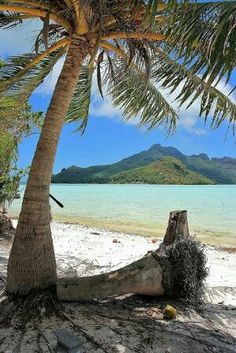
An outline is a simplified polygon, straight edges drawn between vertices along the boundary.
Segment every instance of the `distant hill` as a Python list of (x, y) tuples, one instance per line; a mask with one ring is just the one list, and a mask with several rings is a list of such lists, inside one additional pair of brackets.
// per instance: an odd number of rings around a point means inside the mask
[[(142, 174), (146, 174), (146, 181), (139, 181), (143, 183), (149, 183), (148, 179), (154, 181), (150, 183), (165, 184), (189, 184), (185, 181), (192, 179), (191, 183), (196, 184), (216, 183), (219, 184), (236, 184), (236, 159), (227, 157), (210, 159), (206, 154), (187, 156), (183, 154), (174, 147), (164, 147), (159, 144), (156, 144), (147, 150), (124, 159), (116, 163), (108, 165), (102, 165), (85, 168), (74, 166), (68, 168), (64, 168), (57, 174), (52, 177), (52, 183), (119, 183), (126, 183), (125, 178), (131, 178), (131, 174), (138, 177), (136, 173), (140, 173), (140, 179), (142, 179)], [(183, 165), (189, 174), (187, 179), (181, 178), (176, 173), (175, 163), (181, 163), (181, 169)], [(159, 178), (155, 167), (150, 164), (161, 160), (162, 162), (158, 164), (159, 168), (167, 168), (166, 162), (168, 165), (168, 171), (164, 177)], [(123, 174), (124, 172), (134, 170), (133, 173)], [(175, 179), (171, 178), (171, 173), (177, 177)], [(175, 159), (166, 159), (164, 157), (171, 157)], [(140, 168), (146, 166), (145, 170)], [(190, 172), (196, 173), (191, 175)], [(162, 170), (160, 173), (164, 173)], [(205, 181), (203, 182), (203, 176)]]
[[(203, 154), (197, 155), (199, 156), (194, 156), (186, 157), (185, 164), (192, 171), (200, 173), (213, 180), (219, 184), (236, 184), (236, 159), (230, 158), (214, 158), (210, 159), (207, 155)], [(226, 160), (231, 160), (231, 163), (227, 163)]]
[(153, 162), (145, 166), (133, 169), (116, 174), (110, 177), (111, 183), (118, 183), (122, 184), (126, 183), (130, 184), (134, 183), (157, 184), (181, 184), (185, 185), (204, 184), (215, 184), (212, 180), (198, 173), (193, 172), (186, 168), (186, 166), (179, 160), (173, 157), (164, 157), (157, 161), (158, 162)]

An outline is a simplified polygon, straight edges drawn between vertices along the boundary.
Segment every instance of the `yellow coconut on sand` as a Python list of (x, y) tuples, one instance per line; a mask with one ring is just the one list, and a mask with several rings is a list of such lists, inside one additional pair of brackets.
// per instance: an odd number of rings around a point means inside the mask
[(165, 319), (171, 320), (176, 318), (177, 312), (176, 308), (174, 308), (174, 307), (170, 305), (166, 305), (166, 306), (163, 311), (164, 316), (164, 320)]

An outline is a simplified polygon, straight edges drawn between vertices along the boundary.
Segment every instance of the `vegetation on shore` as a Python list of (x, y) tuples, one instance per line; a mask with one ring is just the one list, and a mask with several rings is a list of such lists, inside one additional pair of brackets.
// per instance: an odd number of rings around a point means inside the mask
[[(0, 210), (7, 210), (7, 204), (13, 200), (17, 192), (21, 177), (28, 171), (17, 167), (18, 153), (18, 147), (20, 143), (25, 137), (31, 135), (34, 131), (41, 126), (43, 116), (41, 112), (32, 112), (31, 107), (28, 103), (20, 105), (17, 98), (13, 95), (10, 94), (3, 97), (0, 96), (0, 102), (1, 106), (0, 115), (0, 121), (1, 125), (0, 134)], [(0, 60), (0, 66), (4, 67), (5, 63)]]

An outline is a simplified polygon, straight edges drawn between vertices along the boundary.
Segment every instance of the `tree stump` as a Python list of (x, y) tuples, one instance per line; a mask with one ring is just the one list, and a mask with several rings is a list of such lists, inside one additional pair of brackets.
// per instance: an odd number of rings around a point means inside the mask
[(181, 211), (172, 211), (170, 212), (168, 225), (165, 236), (164, 235), (163, 245), (167, 246), (170, 245), (184, 237), (188, 237), (190, 236), (187, 218), (187, 213), (186, 209)]
[[(206, 260), (201, 247), (197, 241), (189, 236), (189, 231), (187, 219), (187, 211), (171, 211), (169, 221), (166, 233), (162, 244), (156, 251), (149, 253), (142, 258), (124, 267), (111, 272), (88, 277), (72, 278), (59, 278), (57, 282), (57, 294), (59, 299), (69, 301), (97, 300), (120, 295), (132, 293), (153, 296), (161, 296), (164, 294), (178, 296), (186, 296), (199, 298), (203, 283), (207, 273), (205, 269)], [(186, 287), (189, 282), (189, 291)]]

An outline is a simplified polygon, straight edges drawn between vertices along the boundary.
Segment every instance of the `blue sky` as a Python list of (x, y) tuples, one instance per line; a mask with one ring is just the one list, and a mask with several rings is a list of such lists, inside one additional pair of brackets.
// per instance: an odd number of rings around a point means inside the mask
[[(208, 126), (204, 125), (202, 120), (198, 118), (198, 105), (197, 101), (187, 112), (183, 106), (179, 111), (180, 121), (174, 135), (168, 137), (165, 131), (161, 127), (149, 132), (137, 127), (134, 121), (129, 123), (122, 121), (120, 111), (113, 108), (108, 98), (103, 101), (100, 97), (95, 86), (92, 101), (90, 112), (90, 118), (87, 130), (83, 136), (72, 133), (76, 126), (70, 125), (65, 126), (61, 136), (54, 168), (54, 172), (58, 172), (61, 168), (73, 165), (86, 166), (98, 164), (104, 164), (111, 163), (133, 154), (149, 148), (152, 144), (159, 143), (176, 147), (182, 152), (186, 154), (197, 154), (202, 152), (206, 153), (210, 156), (229, 156), (236, 157), (236, 137), (233, 137), (231, 131), (226, 135), (226, 124), (217, 130), (212, 130)], [(34, 33), (42, 26), (42, 21), (30, 22), (23, 28), (5, 31), (0, 31), (0, 56), (4, 58), (13, 55), (32, 50), (33, 45), (32, 38)], [(55, 83), (61, 68), (62, 62), (60, 62), (39, 89), (32, 95), (31, 100), (32, 107), (35, 111), (40, 110), (46, 111)], [(38, 136), (34, 135), (25, 140), (20, 147), (20, 156), (19, 165), (24, 168), (31, 163)], [(219, 88), (225, 93), (229, 92), (230, 86), (225, 87), (222, 83)], [(236, 82), (236, 72), (234, 72), (229, 85), (231, 85)], [(174, 97), (169, 97), (171, 102)], [(177, 109), (176, 103), (174, 103), (175, 108)], [(236, 100), (235, 94), (233, 99)]]

